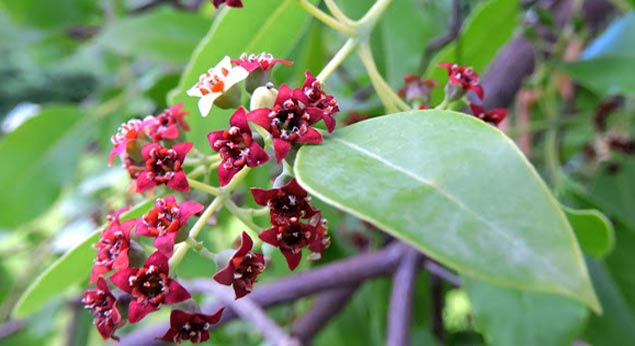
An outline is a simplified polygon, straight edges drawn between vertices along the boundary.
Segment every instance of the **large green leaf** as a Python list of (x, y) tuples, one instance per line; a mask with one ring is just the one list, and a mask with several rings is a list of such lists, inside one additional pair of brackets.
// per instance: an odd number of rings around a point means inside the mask
[[(33, 282), (20, 298), (13, 311), (13, 317), (18, 318), (25, 317), (37, 311), (49, 300), (63, 292), (68, 288), (81, 282), (88, 279), (96, 252), (93, 246), (99, 239), (101, 231), (95, 231), (74, 248), (70, 250), (55, 262)], [(154, 204), (153, 200), (148, 200), (141, 203), (125, 213), (121, 215), (122, 220), (132, 218), (138, 217), (149, 210)]]
[(580, 333), (589, 314), (585, 306), (576, 301), (560, 296), (546, 293), (525, 291), (492, 285), (479, 280), (463, 277), (463, 282), (470, 298), (475, 316), (478, 329), (483, 333), (489, 345), (496, 346), (518, 345), (529, 346), (554, 346), (571, 345), (574, 338)]
[(237, 58), (244, 52), (251, 53), (259, 53), (264, 50), (277, 57), (284, 58), (287, 51), (292, 44), (304, 31), (310, 17), (294, 0), (268, 0), (249, 2), (249, 10), (227, 8), (217, 16), (213, 25), (208, 33), (199, 44), (182, 76), (178, 87), (171, 94), (168, 99), (170, 104), (185, 103), (185, 109), (193, 114), (187, 119), (192, 129), (188, 134), (188, 139), (194, 142), (197, 147), (201, 148), (208, 146), (206, 136), (209, 131), (226, 127), (230, 111), (223, 111), (217, 107), (213, 108), (211, 113), (206, 119), (200, 116), (197, 105), (198, 98), (187, 96), (186, 91), (199, 80), (199, 76), (215, 65), (225, 56)]
[(199, 15), (187, 12), (172, 10), (165, 7), (149, 13), (137, 16), (129, 17), (116, 21), (106, 27), (96, 40), (99, 44), (121, 54), (137, 57), (147, 57), (162, 61), (177, 63), (185, 63), (198, 43), (200, 37), (204, 36), (210, 25), (208, 19)]
[(612, 224), (608, 218), (600, 212), (594, 209), (582, 210), (571, 209), (563, 206), (563, 210), (567, 217), (569, 222), (574, 230), (582, 250), (586, 253), (597, 258), (602, 258), (612, 251), (615, 244), (615, 232)]
[(588, 88), (601, 94), (616, 93), (620, 93), (635, 94), (635, 79), (631, 78), (631, 74), (632, 64), (635, 54), (631, 55), (604, 55), (593, 59), (577, 61), (562, 65), (562, 68), (574, 79)]
[[(472, 67), (479, 73), (483, 73), (500, 48), (509, 40), (516, 26), (519, 13), (519, 0), (491, 0), (478, 6), (466, 21), (458, 41), (441, 50), (432, 60), (428, 70), (427, 76), (443, 83), (447, 80), (447, 70), (436, 67), (439, 62), (451, 62)], [(438, 102), (443, 98), (443, 87), (433, 89), (433, 101)]]
[(62, 189), (72, 178), (80, 155), (86, 143), (94, 132), (95, 117), (84, 113), (78, 108), (70, 106), (56, 106), (44, 109), (36, 116), (5, 137), (0, 143), (0, 155), (5, 163), (0, 171), (0, 227), (12, 228), (36, 217), (48, 209), (58, 197)]
[(388, 115), (359, 123), (336, 131), (318, 146), (304, 146), (299, 150), (295, 164), (296, 177), (304, 187), (321, 199), (372, 223), (454, 269), (492, 283), (522, 289), (550, 292), (570, 296), (585, 303), (597, 311), (601, 310), (591, 284), (575, 237), (560, 207), (534, 169), (510, 139), (497, 129), (465, 114), (430, 110)]

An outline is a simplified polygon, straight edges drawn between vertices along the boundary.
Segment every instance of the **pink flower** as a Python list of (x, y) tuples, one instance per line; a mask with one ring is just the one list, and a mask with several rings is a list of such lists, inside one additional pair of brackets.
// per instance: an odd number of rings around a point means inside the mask
[(269, 156), (252, 138), (252, 133), (247, 121), (244, 108), (240, 107), (230, 118), (230, 128), (227, 130), (215, 131), (208, 134), (208, 138), (211, 148), (219, 153), (222, 159), (222, 162), (218, 169), (218, 175), (221, 187), (227, 185), (231, 180), (244, 166), (253, 167), (262, 165), (269, 161)]
[(251, 188), (252, 195), (257, 204), (270, 207), (270, 220), (273, 225), (279, 225), (295, 223), (302, 219), (307, 219), (320, 212), (310, 204), (310, 198), (307, 193), (297, 182), (294, 178), (281, 188), (276, 188), (268, 190), (264, 190), (259, 188)]
[(169, 273), (168, 258), (159, 252), (154, 252), (145, 262), (143, 268), (130, 268), (122, 269), (112, 275), (110, 278), (113, 283), (122, 290), (132, 296), (128, 311), (128, 319), (130, 323), (135, 323), (141, 320), (148, 314), (159, 309), (161, 304), (175, 304), (191, 298), (191, 295), (176, 281), (168, 277)]
[(305, 72), (306, 79), (302, 87), (303, 88), (293, 90), (293, 95), (297, 98), (309, 109), (309, 112), (313, 111), (309, 108), (317, 108), (321, 117), (325, 124), (329, 133), (330, 133), (335, 129), (336, 122), (332, 115), (339, 111), (339, 107), (337, 102), (333, 96), (327, 95), (321, 88), (321, 83), (308, 71)]
[[(227, 55), (214, 67), (209, 69), (208, 72), (200, 76), (198, 82), (186, 92), (188, 96), (200, 97), (198, 104), (199, 109), (202, 116), (207, 116), (217, 99), (227, 94), (230, 89), (239, 82), (245, 79), (250, 74), (247, 70), (240, 66), (232, 67), (230, 59)], [(232, 3), (228, 1), (228, 6)]]
[(227, 285), (233, 285), (236, 297), (236, 299), (243, 297), (252, 291), (253, 283), (257, 282), (257, 276), (265, 270), (264, 256), (261, 254), (256, 254), (252, 252), (253, 242), (247, 233), (243, 231), (241, 237), (241, 243), (240, 247), (228, 262), (227, 266), (214, 275), (213, 279), (222, 284)]
[(98, 331), (104, 340), (111, 338), (118, 341), (120, 339), (114, 335), (115, 331), (121, 325), (121, 315), (116, 306), (117, 300), (111, 292), (106, 281), (103, 277), (99, 277), (97, 281), (96, 288), (87, 290), (83, 293), (83, 297), (81, 301), (86, 309), (90, 310), (94, 318), (93, 322), (96, 326)]
[(193, 343), (201, 343), (207, 341), (210, 335), (209, 331), (212, 325), (218, 323), (222, 315), (224, 308), (222, 308), (212, 315), (207, 315), (199, 313), (190, 313), (180, 310), (172, 310), (170, 317), (170, 329), (160, 339), (168, 342), (179, 343), (184, 340), (188, 340)]
[(189, 192), (189, 185), (185, 174), (181, 167), (187, 154), (192, 149), (192, 143), (187, 142), (185, 143), (179, 143), (168, 149), (156, 143), (147, 144), (143, 147), (142, 154), (145, 165), (145, 170), (138, 175), (136, 192), (142, 192), (155, 187), (160, 184), (164, 184), (173, 189), (178, 191), (185, 192)]
[(109, 216), (109, 225), (104, 229), (98, 242), (95, 246), (97, 253), (89, 282), (93, 283), (102, 275), (114, 269), (120, 269), (127, 268), (129, 264), (130, 233), (136, 222), (136, 219), (127, 220), (121, 223), (119, 219), (120, 215), (130, 208), (124, 208), (117, 211), (113, 216)]
[(176, 198), (170, 195), (164, 198), (158, 198), (155, 202), (154, 208), (138, 219), (135, 235), (140, 236), (155, 237), (154, 244), (158, 251), (163, 254), (168, 258), (172, 256), (174, 246), (176, 238), (180, 231), (186, 224), (188, 219), (192, 216), (202, 211), (204, 207), (200, 204), (195, 202), (185, 201), (179, 206), (176, 202)]
[(321, 116), (319, 112), (310, 112), (301, 106), (300, 102), (296, 97), (292, 95), (292, 91), (287, 86), (283, 84), (280, 89), (272, 109), (264, 108), (257, 109), (247, 114), (247, 118), (258, 125), (262, 127), (271, 134), (277, 163), (279, 163), (284, 159), (291, 149), (291, 144), (295, 142), (317, 144), (323, 141), (322, 135), (315, 129), (310, 126), (320, 120)]
[[(449, 84), (454, 85), (459, 85), (465, 93), (467, 90), (471, 90), (476, 93), (480, 100), (483, 100), (484, 96), (484, 92), (482, 86), (478, 83), (480, 83), (478, 74), (474, 72), (472, 68), (450, 63), (439, 63), (438, 66), (448, 69), (449, 80)], [(456, 97), (457, 100), (460, 97)]]
[(179, 129), (186, 131), (190, 130), (189, 126), (183, 118), (190, 113), (186, 112), (182, 112), (183, 104), (178, 104), (169, 108), (162, 113), (156, 116), (149, 116), (144, 119), (144, 129), (146, 134), (151, 138), (154, 143), (166, 139), (173, 140), (179, 138)]
[(281, 59), (275, 59), (272, 54), (263, 52), (258, 55), (254, 54), (247, 55), (246, 52), (242, 54), (239, 59), (234, 59), (230, 61), (234, 64), (240, 66), (247, 70), (250, 73), (257, 69), (264, 71), (273, 68), (276, 64), (281, 63), (285, 65), (291, 65), (294, 63), (292, 62)]
[[(435, 80), (431, 79), (427, 79), (423, 80), (418, 75), (412, 74), (407, 74), (403, 77), (404, 81), (404, 86), (397, 91), (398, 95), (404, 99), (409, 102), (417, 102), (421, 105), (429, 102), (431, 89), (437, 86), (438, 84)], [(419, 109), (425, 109), (424, 107)]]
[(496, 109), (485, 112), (483, 107), (479, 105), (473, 104), (469, 104), (470, 108), (474, 116), (486, 122), (495, 126), (499, 126), (497, 125), (504, 120), (507, 114), (507, 110), (503, 108)]
[(117, 133), (111, 137), (111, 141), (113, 144), (113, 148), (110, 153), (108, 162), (110, 166), (113, 164), (115, 156), (119, 156), (122, 161), (125, 161), (128, 151), (133, 149), (134, 142), (145, 134), (143, 132), (144, 122), (138, 119), (131, 119), (126, 123), (122, 124), (119, 128)]
[(227, 6), (237, 8), (241, 8), (243, 7), (242, 0), (211, 0), (212, 4), (216, 7), (214, 8), (219, 8), (219, 6), (225, 3), (226, 3)]

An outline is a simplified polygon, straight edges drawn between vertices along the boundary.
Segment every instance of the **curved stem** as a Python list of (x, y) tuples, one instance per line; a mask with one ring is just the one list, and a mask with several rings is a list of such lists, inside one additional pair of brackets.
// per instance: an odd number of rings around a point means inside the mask
[(373, 58), (368, 43), (365, 42), (359, 45), (358, 53), (361, 60), (368, 72), (372, 83), (386, 110), (391, 113), (395, 113), (401, 110), (407, 110), (411, 108), (400, 98), (399, 98), (385, 81), (378, 71)]
[(338, 68), (353, 50), (357, 45), (357, 40), (354, 38), (349, 38), (336, 54), (333, 57), (316, 77), (319, 81), (323, 82)]
[(324, 2), (329, 10), (336, 19), (345, 24), (349, 26), (351, 26), (354, 24), (353, 20), (346, 16), (336, 3), (332, 0), (324, 0)]
[(299, 5), (303, 7), (306, 11), (325, 24), (333, 29), (342, 33), (348, 36), (352, 36), (354, 34), (354, 30), (349, 26), (337, 20), (324, 12), (311, 3), (307, 0), (298, 0)]
[(221, 194), (220, 189), (201, 182), (197, 180), (191, 179), (188, 175), (188, 182), (190, 186), (196, 189), (201, 191), (206, 192), (212, 195), (217, 196)]
[(259, 234), (263, 229), (263, 228), (256, 224), (251, 218), (245, 211), (245, 210), (236, 205), (234, 201), (229, 198), (225, 203), (226, 209), (235, 216), (249, 228), (254, 233), (257, 238)]

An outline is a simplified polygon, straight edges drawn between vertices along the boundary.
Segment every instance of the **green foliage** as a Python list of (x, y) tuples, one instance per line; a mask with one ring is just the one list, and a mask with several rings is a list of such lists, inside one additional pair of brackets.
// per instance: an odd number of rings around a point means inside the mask
[(514, 345), (533, 346), (553, 346), (570, 345), (576, 336), (581, 332), (590, 312), (580, 303), (565, 297), (541, 292), (533, 292), (491, 285), (485, 282), (467, 277), (461, 277), (470, 298), (472, 304), (478, 330), (484, 334), (489, 345), (496, 346)]
[(490, 282), (517, 288), (563, 294), (581, 301), (597, 311), (601, 310), (592, 289), (575, 237), (560, 208), (528, 162), (506, 136), (485, 123), (459, 113), (436, 111), (419, 111), (381, 117), (336, 131), (319, 146), (303, 146), (298, 153), (295, 165), (297, 177), (303, 186), (322, 200), (372, 223), (394, 236), (407, 242), (454, 269)]
[(72, 179), (81, 153), (94, 130), (95, 118), (85, 115), (81, 109), (69, 106), (58, 106), (43, 109), (39, 114), (5, 137), (0, 143), (0, 155), (11, 164), (4, 166), (0, 173), (0, 188), (3, 192), (0, 196), (0, 227), (12, 228), (32, 219), (46, 211), (57, 198), (65, 185)]
[(612, 251), (615, 244), (615, 232), (609, 219), (600, 212), (596, 210), (578, 210), (562, 207), (576, 235), (578, 241), (582, 250), (586, 253), (597, 258), (603, 258)]

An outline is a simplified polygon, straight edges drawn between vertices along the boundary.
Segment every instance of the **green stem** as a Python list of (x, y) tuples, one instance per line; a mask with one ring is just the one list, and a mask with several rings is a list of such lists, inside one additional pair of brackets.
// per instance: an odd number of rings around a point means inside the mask
[(346, 16), (336, 3), (332, 0), (324, 0), (325, 3), (327, 7), (334, 17), (342, 23), (346, 25), (350, 26), (354, 25), (354, 22), (347, 16)]
[(447, 97), (443, 99), (442, 103), (441, 103), (434, 108), (440, 110), (445, 110), (449, 107), (450, 103)]
[(366, 28), (365, 32), (369, 35), (376, 23), (381, 17), (389, 5), (391, 4), (392, 0), (378, 0), (369, 10), (357, 23)]
[(333, 29), (342, 33), (348, 36), (351, 36), (355, 33), (352, 27), (340, 22), (334, 18), (324, 12), (311, 3), (307, 0), (298, 0), (299, 5), (303, 7), (306, 11), (325, 24)]
[(322, 82), (324, 82), (343, 62), (353, 50), (357, 45), (357, 40), (354, 38), (349, 38), (323, 69), (317, 76), (316, 78)]
[(401, 110), (407, 110), (411, 108), (397, 95), (394, 92), (380, 74), (376, 66), (368, 43), (364, 42), (359, 45), (358, 54), (368, 73), (372, 84), (385, 107), (388, 112), (393, 113), (399, 112)]
[(259, 233), (264, 229), (256, 224), (251, 218), (245, 211), (245, 210), (236, 205), (230, 198), (225, 203), (226, 209), (235, 216), (251, 230), (254, 234), (257, 239)]
[[(195, 242), (196, 238), (203, 228), (209, 219), (218, 209), (222, 207), (224, 203), (225, 197), (224, 195), (220, 195), (215, 198), (205, 210), (201, 216), (197, 221), (190, 231), (189, 237)], [(176, 245), (175, 250), (172, 257), (170, 258), (169, 263), (170, 268), (173, 269), (177, 267), (181, 262), (188, 250), (190, 249), (192, 242), (186, 241)]]
[(188, 175), (188, 182), (190, 186), (198, 190), (209, 193), (210, 194), (216, 196), (220, 195), (221, 193), (220, 189), (201, 182), (196, 180), (192, 179)]

